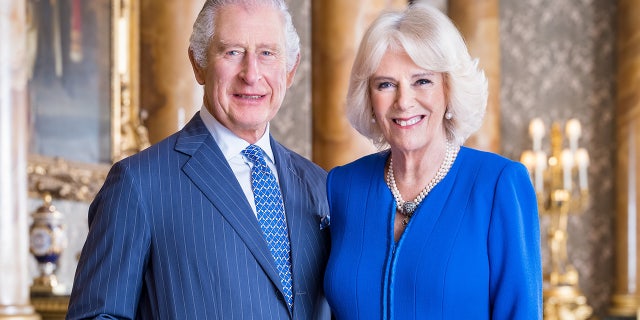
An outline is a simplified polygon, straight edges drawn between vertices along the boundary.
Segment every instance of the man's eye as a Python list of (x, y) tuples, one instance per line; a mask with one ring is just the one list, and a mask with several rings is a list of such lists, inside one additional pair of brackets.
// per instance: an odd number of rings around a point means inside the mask
[(265, 56), (274, 56), (275, 54), (274, 52), (270, 51), (262, 51), (262, 55)]
[(227, 51), (226, 55), (232, 56), (236, 56), (241, 54), (242, 53), (238, 50), (229, 50), (231, 51)]

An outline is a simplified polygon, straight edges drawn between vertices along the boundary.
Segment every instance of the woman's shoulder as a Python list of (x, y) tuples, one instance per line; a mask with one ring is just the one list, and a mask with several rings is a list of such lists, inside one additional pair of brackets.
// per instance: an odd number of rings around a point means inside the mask
[(499, 176), (506, 174), (520, 176), (528, 176), (526, 167), (521, 163), (496, 153), (466, 147), (462, 147), (459, 153), (459, 157), (461, 160), (461, 167), (469, 169), (474, 167), (482, 173), (492, 175), (496, 174)]
[(476, 163), (480, 165), (494, 167), (502, 167), (511, 165), (516, 164), (521, 165), (521, 163), (508, 158), (502, 155), (492, 152), (480, 150), (468, 147), (462, 146), (459, 152), (459, 156), (466, 161)]
[(343, 165), (337, 166), (330, 170), (334, 175), (336, 171), (340, 173), (351, 172), (368, 171), (375, 167), (379, 166), (384, 165), (389, 155), (389, 150), (384, 150), (379, 152), (370, 154)]

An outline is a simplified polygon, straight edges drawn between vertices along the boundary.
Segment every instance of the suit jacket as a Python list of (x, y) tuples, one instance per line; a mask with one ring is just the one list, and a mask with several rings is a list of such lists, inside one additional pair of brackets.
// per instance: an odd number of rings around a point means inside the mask
[(284, 147), (271, 138), (271, 142), (285, 205), (291, 248), (294, 306), (292, 311), (286, 305), (275, 264), (256, 218), (236, 178), (212, 136), (207, 130), (198, 113), (181, 131), (137, 154), (114, 164), (104, 184), (89, 209), (89, 232), (76, 272), (67, 319), (91, 318), (186, 319), (306, 319), (327, 318), (327, 308), (322, 289), (322, 277), (328, 254), (328, 230), (321, 230), (320, 221), (328, 212), (325, 187), (326, 171)]

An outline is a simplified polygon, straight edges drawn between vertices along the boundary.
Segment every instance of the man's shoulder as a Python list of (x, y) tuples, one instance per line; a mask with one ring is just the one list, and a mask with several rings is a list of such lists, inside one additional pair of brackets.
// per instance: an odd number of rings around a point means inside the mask
[(327, 172), (315, 163), (307, 158), (293, 151), (290, 151), (290, 158), (293, 165), (297, 166), (302, 167), (309, 170)]
[(276, 141), (272, 139), (272, 147), (278, 156), (283, 156), (287, 157), (291, 165), (301, 171), (308, 171), (312, 173), (326, 176), (326, 170), (322, 168), (318, 165), (312, 161), (300, 154), (288, 148)]
[(176, 133), (146, 148), (119, 161), (114, 164), (125, 167), (145, 167), (152, 166), (155, 164), (160, 164), (163, 160), (167, 161), (174, 149), (177, 137), (177, 133)]

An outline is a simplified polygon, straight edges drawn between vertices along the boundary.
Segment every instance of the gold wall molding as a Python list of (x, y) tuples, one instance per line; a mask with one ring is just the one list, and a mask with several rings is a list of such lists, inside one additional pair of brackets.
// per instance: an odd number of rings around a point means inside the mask
[(616, 222), (615, 226), (616, 244), (615, 289), (611, 302), (610, 312), (615, 315), (626, 316), (636, 315), (640, 310), (640, 268), (638, 262), (640, 255), (640, 238), (638, 234), (640, 219), (638, 212), (638, 199), (640, 199), (640, 189), (637, 185), (640, 181), (640, 138), (640, 64), (640, 22), (637, 18), (640, 14), (640, 2), (633, 0), (618, 0), (617, 34), (616, 45), (617, 62), (616, 131)]
[(149, 140), (147, 130), (141, 121), (139, 73), (140, 59), (140, 19), (139, 0), (112, 0), (112, 25), (116, 26), (112, 35), (113, 59), (112, 76), (112, 158), (114, 162), (131, 155), (149, 146)]

